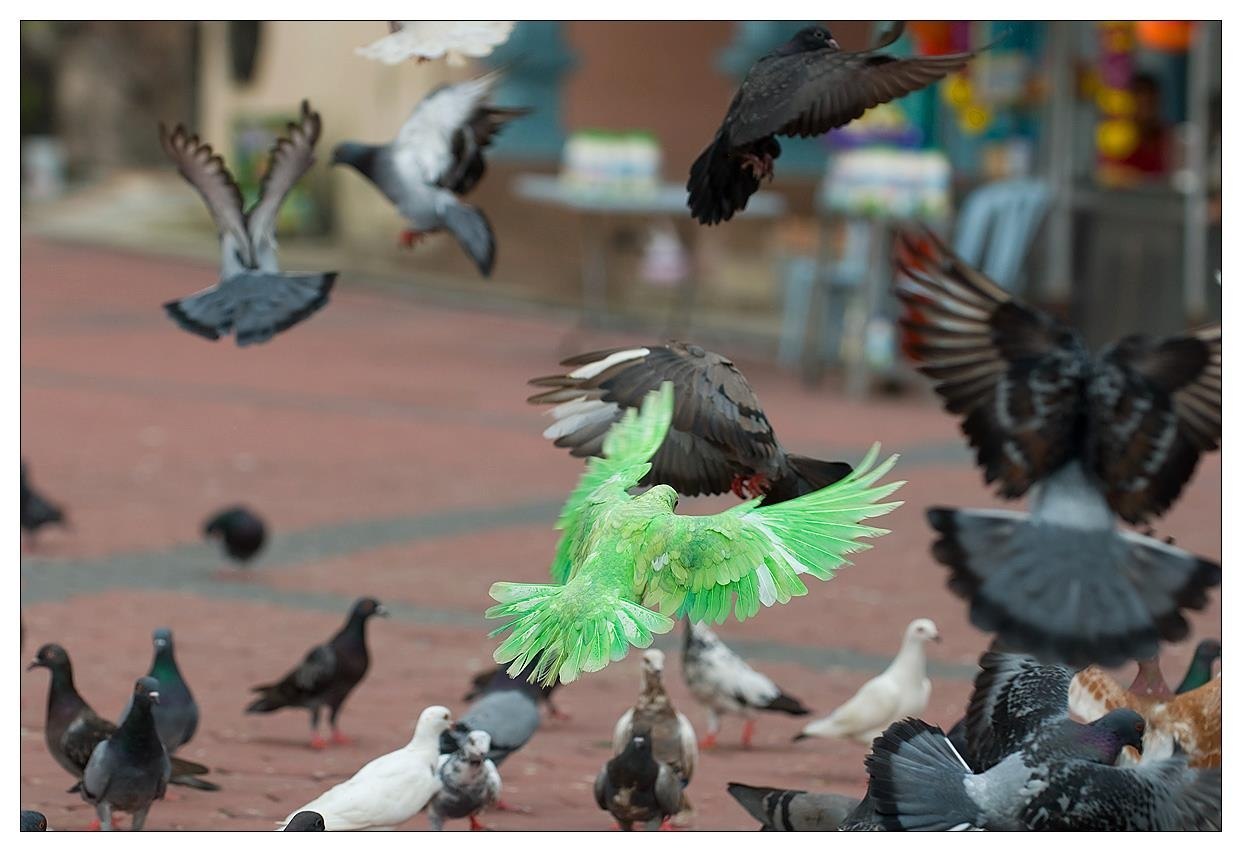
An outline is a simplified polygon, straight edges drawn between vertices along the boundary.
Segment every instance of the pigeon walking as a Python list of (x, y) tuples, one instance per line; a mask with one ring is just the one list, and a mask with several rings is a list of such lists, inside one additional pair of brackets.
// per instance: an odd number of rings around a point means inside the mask
[(949, 588), (970, 602), (971, 621), (1012, 648), (1077, 667), (1091, 663), (1112, 666), (1157, 655), (1159, 641), (1180, 641), (1190, 630), (1181, 610), (1203, 608), (1207, 590), (1220, 584), (1220, 566), (1157, 539), (1118, 528), (1118, 520), (1137, 525), (1168, 510), (1190, 478), (1201, 454), (1218, 448), (1221, 434), (1221, 325), (1159, 340), (1132, 334), (1093, 356), (1077, 332), (1021, 302), (965, 263), (929, 233), (922, 239), (906, 236), (897, 260), (908, 279), (898, 284), (905, 349), (933, 382), (948, 411), (958, 415), (987, 481), (1009, 500), (1032, 493), (1032, 512), (929, 508), (928, 521), (939, 534), (932, 555), (951, 570)]
[(356, 601), (344, 626), (327, 642), (311, 649), (299, 665), (278, 682), (254, 687), (261, 696), (247, 707), (246, 713), (267, 713), (288, 707), (301, 707), (310, 711), (311, 747), (319, 750), (328, 744), (319, 734), (320, 713), (323, 708), (328, 709), (332, 744), (347, 744), (352, 741), (338, 729), (338, 716), (345, 701), (367, 672), (369, 665), (369, 655), (366, 642), (366, 623), (373, 616), (386, 616), (387, 612), (376, 598), (364, 597)]
[(804, 791), (752, 786), (730, 781), (727, 791), (747, 812), (761, 823), (762, 831), (809, 832), (838, 830), (842, 822), (859, 806), (859, 799), (828, 793), (809, 793)]
[(326, 304), (337, 273), (281, 273), (277, 258), (276, 225), (279, 211), (287, 194), (314, 163), (314, 149), (321, 131), (321, 118), (304, 99), (298, 121), (288, 124), (285, 134), (277, 140), (269, 156), (269, 166), (261, 182), (259, 198), (247, 211), (240, 189), (219, 155), (180, 124), (170, 133), (161, 122), (159, 133), (164, 150), (183, 176), (201, 195), (213, 218), (221, 239), (220, 280), (214, 285), (188, 297), (164, 304), (165, 310), (183, 329), (213, 341), (234, 331), (238, 346), (262, 343), (310, 316)]
[(1222, 657), (1222, 648), (1220, 640), (1208, 639), (1200, 642), (1196, 647), (1192, 661), (1176, 691), (1177, 694), (1182, 694), (1198, 688), (1208, 683), (1212, 678), (1213, 664)]
[(156, 679), (159, 683), (160, 700), (153, 708), (157, 731), (170, 756), (193, 737), (198, 725), (199, 709), (190, 690), (181, 673), (175, 658), (172, 633), (168, 628), (159, 628), (152, 633), (155, 655), (148, 676)]
[(799, 740), (809, 737), (842, 738), (868, 744), (894, 721), (909, 716), (917, 716), (923, 712), (930, 698), (931, 684), (927, 676), (925, 647), (926, 641), (939, 641), (940, 637), (934, 621), (920, 618), (911, 622), (906, 629), (900, 650), (886, 670), (863, 685), (854, 696), (826, 717), (808, 723), (794, 739)]
[(477, 815), (498, 802), (502, 788), (501, 779), (494, 762), (486, 757), (491, 749), (491, 737), (484, 731), (472, 731), (466, 737), (460, 749), (450, 755), (440, 755), (438, 774), (442, 787), (432, 799), (428, 807), (429, 820), (433, 830), (442, 831), (445, 820), (468, 818), (471, 830), (485, 830)]
[(232, 506), (215, 514), (204, 523), (203, 533), (205, 537), (219, 540), (228, 556), (236, 562), (244, 564), (250, 561), (262, 550), (266, 537), (266, 529), (263, 520), (251, 510), (243, 506)]
[(529, 109), (496, 107), (490, 103), (491, 93), (501, 74), (494, 71), (476, 79), (439, 87), (424, 98), (416, 107), (393, 141), (382, 146), (348, 141), (335, 147), (332, 163), (350, 165), (369, 181), (394, 205), (409, 225), (401, 234), (401, 244), (409, 247), (428, 233), (448, 229), (485, 277), (491, 274), (495, 258), (495, 241), (491, 226), (481, 210), (459, 200), (476, 186), (487, 168), (482, 152), (508, 122), (528, 113)]
[(322, 816), (326, 831), (393, 830), (422, 811), (442, 785), (437, 774), (439, 736), (449, 728), (451, 714), (444, 706), (431, 706), (422, 711), (416, 724), (414, 735), (406, 746), (370, 761), (350, 778), (334, 787), (288, 816), (280, 825), (286, 826), (301, 811), (314, 811)]
[(151, 803), (164, 797), (171, 773), (171, 762), (156, 729), (152, 707), (159, 702), (159, 683), (152, 677), (143, 677), (136, 681), (129, 710), (118, 728), (95, 747), (84, 769), (80, 789), (83, 800), (95, 806), (103, 831), (111, 830), (113, 810), (132, 813), (132, 831), (142, 831)]
[(755, 710), (783, 712), (797, 717), (806, 715), (810, 712), (799, 700), (786, 694), (769, 678), (752, 668), (723, 643), (707, 626), (687, 621), (683, 649), (682, 670), (687, 686), (698, 701), (706, 707), (708, 716), (707, 734), (700, 746), (707, 748), (714, 747), (720, 727), (720, 714), (738, 714), (746, 719), (742, 734), (742, 745), (748, 749), (752, 742), (755, 725)]
[(693, 163), (687, 185), (690, 212), (695, 220), (710, 225), (725, 221), (744, 208), (764, 178), (771, 179), (781, 147), (776, 137), (815, 137), (849, 123), (869, 109), (921, 89), (966, 66), (977, 53), (969, 52), (923, 57), (900, 58), (882, 51), (900, 37), (903, 27), (891, 28), (874, 48), (858, 52), (843, 51), (828, 30), (820, 25), (802, 28), (790, 40), (754, 63), (744, 78), (712, 142)]
[(650, 461), (652, 469), (640, 480), (639, 485), (665, 484), (686, 496), (732, 492), (741, 498), (765, 496), (765, 506), (799, 497), (840, 481), (852, 471), (846, 462), (825, 461), (787, 452), (778, 440), (747, 379), (728, 358), (691, 343), (671, 341), (665, 346), (621, 348), (586, 353), (563, 361), (561, 365), (572, 369), (564, 374), (534, 378), (529, 384), (546, 389), (528, 398), (531, 404), (554, 404), (551, 414), (556, 422), (543, 433), (559, 447), (568, 447), (573, 457), (600, 457), (608, 430), (665, 380), (674, 383), (673, 420), (665, 439)]
[(487, 617), (509, 620), (496, 632), (513, 631), (494, 653), (495, 662), (512, 664), (509, 671), (515, 674), (537, 659), (534, 677), (548, 684), (558, 677), (566, 683), (626, 656), (629, 646), (648, 647), (654, 635), (672, 630), (673, 616), (722, 622), (732, 610), (739, 621), (756, 614), (760, 605), (770, 606), (807, 593), (800, 575), (829, 580), (848, 554), (868, 547), (858, 539), (883, 533), (860, 522), (892, 511), (900, 502), (880, 503), (903, 483), (875, 484), (893, 467), (895, 456), (876, 466), (878, 446), (872, 448), (860, 466), (841, 481), (806, 496), (768, 507), (753, 499), (714, 516), (676, 515), (676, 490), (659, 484), (635, 498), (628, 493), (650, 470), (649, 461), (664, 440), (673, 417), (673, 384), (666, 382), (648, 395), (640, 411), (631, 409), (610, 430), (603, 444), (603, 458), (592, 458), (556, 524), (563, 531), (550, 573), (557, 584), (495, 583), (489, 593), (499, 604), (486, 611)]
[(48, 525), (66, 526), (64, 510), (52, 502), (29, 485), (26, 463), (21, 461), (21, 471), (20, 527), (22, 531), (32, 536), (41, 528)]
[(631, 831), (635, 821), (663, 827), (669, 818), (682, 810), (683, 790), (677, 774), (670, 766), (654, 758), (652, 742), (644, 731), (639, 731), (632, 735), (617, 755), (611, 758), (597, 776), (594, 787), (595, 799), (600, 808), (611, 812), (622, 831)]
[(324, 820), (321, 814), (313, 811), (300, 811), (291, 818), (284, 827), (283, 831), (308, 832), (326, 831)]
[(48, 830), (46, 817), (38, 811), (21, 809), (20, 814), (20, 831), (25, 832), (44, 832)]
[(483, 58), (508, 39), (515, 25), (513, 21), (389, 21), (389, 34), (367, 46), (355, 49), (357, 54), (390, 65), (398, 64), (412, 58), (421, 63), (443, 57), (449, 66), (464, 66), (470, 58)]

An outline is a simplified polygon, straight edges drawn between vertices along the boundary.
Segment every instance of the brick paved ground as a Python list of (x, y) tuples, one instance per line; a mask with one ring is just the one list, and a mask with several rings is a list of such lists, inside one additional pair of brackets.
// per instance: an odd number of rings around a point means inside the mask
[[(377, 755), (404, 744), (419, 710), (433, 702), (459, 710), (469, 676), (490, 661), (482, 614), (491, 581), (544, 578), (555, 537), (551, 524), (581, 465), (540, 439), (545, 415), (524, 403), (527, 378), (548, 372), (569, 351), (651, 338), (574, 332), (568, 322), (487, 310), (464, 311), (340, 282), (328, 309), (269, 346), (243, 350), (182, 334), (159, 311), (160, 302), (211, 283), (208, 266), (26, 240), (22, 258), (22, 449), (37, 484), (69, 507), (74, 527), (24, 547), (21, 570), (26, 659), (45, 641), (61, 642), (74, 658), (79, 689), (104, 716), (118, 713), (133, 679), (149, 664), (149, 631), (164, 624), (175, 629), (180, 661), (204, 711), (203, 724), (185, 754), (212, 766), (222, 793), (185, 792), (180, 800), (155, 804), (150, 829), (263, 829)], [(929, 558), (921, 508), (931, 503), (993, 505), (969, 463), (954, 426), (925, 395), (855, 404), (826, 391), (813, 393), (746, 352), (735, 352), (787, 446), (812, 454), (857, 459), (870, 440), (902, 453), (906, 506), (890, 517), (893, 532), (831, 583), (814, 587), (808, 597), (721, 630), (727, 641), (819, 712), (828, 711), (887, 663), (908, 620), (934, 617), (946, 640), (932, 649), (934, 688), (927, 718), (947, 726), (960, 716), (974, 660), (984, 644)], [(502, 829), (604, 829), (611, 821), (593, 803), (589, 785), (606, 757), (612, 723), (637, 693), (637, 658), (633, 655), (560, 694), (569, 722), (548, 721), (530, 745), (503, 766), (507, 798), (533, 815), (494, 814), (488, 821)], [(373, 668), (342, 716), (357, 744), (317, 753), (305, 747), (306, 714), (243, 715), (249, 686), (283, 674), (309, 646), (334, 632), (354, 596), (379, 596), (395, 615), (372, 626)], [(861, 793), (864, 747), (841, 742), (790, 742), (799, 720), (777, 716), (761, 722), (755, 750), (737, 749), (738, 722), (727, 723), (722, 749), (705, 755), (692, 785), (700, 830), (754, 827), (724, 791), (727, 780)], [(81, 829), (93, 817), (43, 748), (44, 671), (21, 674), (21, 805), (44, 811), (54, 829)], [(268, 516), (276, 538), (247, 581), (228, 579), (216, 554), (196, 537), (202, 518), (221, 504), (241, 499)], [(1161, 531), (1213, 558), (1220, 555), (1220, 466), (1209, 458)], [(697, 725), (704, 717), (683, 686), (675, 654), (669, 668), (671, 694)], [(1220, 635), (1219, 603), (1194, 618), (1196, 635)], [(1171, 678), (1187, 662), (1189, 646), (1169, 648), (1164, 662)], [(687, 501), (691, 511), (705, 511), (729, 501)]]

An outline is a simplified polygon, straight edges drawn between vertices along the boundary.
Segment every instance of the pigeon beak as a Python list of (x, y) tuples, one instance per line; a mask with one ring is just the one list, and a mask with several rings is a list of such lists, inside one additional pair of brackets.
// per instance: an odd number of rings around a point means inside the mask
[(835, 38), (830, 38), (827, 42), (827, 46), (832, 49), (836, 50), (840, 50), (840, 46)]
[(808, 739), (809, 735), (803, 732), (800, 732), (792, 738), (792, 741), (796, 742), (801, 740)]
[(148, 695), (152, 703), (158, 705), (160, 702), (159, 691), (150, 691)]
[(45, 667), (44, 663), (37, 659), (28, 664), (26, 671), (30, 671), (40, 667)]
[(932, 637), (933, 641), (934, 641), (939, 644), (942, 643), (942, 637), (938, 634), (937, 634)]
[(389, 611), (382, 605), (377, 605), (374, 613), (376, 616), (388, 618), (389, 616)]

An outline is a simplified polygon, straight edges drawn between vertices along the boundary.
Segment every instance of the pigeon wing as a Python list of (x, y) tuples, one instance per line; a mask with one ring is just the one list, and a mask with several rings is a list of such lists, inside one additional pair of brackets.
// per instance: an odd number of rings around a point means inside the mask
[(109, 738), (116, 729), (114, 724), (101, 718), (90, 709), (86, 709), (66, 728), (60, 743), (63, 753), (73, 764), (81, 769), (86, 766), (97, 746)]
[(390, 33), (372, 44), (356, 49), (356, 54), (388, 64), (397, 64), (411, 58), (421, 61), (445, 57), (450, 64), (459, 65), (464, 64), (463, 56), (478, 57), (489, 55), (495, 47), (505, 42), (515, 26), (515, 22), (503, 21), (395, 21), (389, 23)]
[(250, 242), (261, 260), (270, 252), (271, 269), (264, 265), (265, 271), (278, 271), (275, 262), (275, 229), (279, 211), (287, 194), (315, 162), (314, 149), (320, 135), (322, 124), (319, 113), (311, 111), (307, 100), (302, 100), (299, 120), (288, 124), (284, 135), (277, 139), (270, 153), (267, 169), (261, 181), (259, 197), (247, 216), (247, 226)]
[(453, 140), (458, 130), (468, 123), (475, 112), (488, 96), (501, 73), (497, 70), (477, 78), (437, 88), (420, 101), (399, 131), (392, 145), (393, 162), (400, 177), (408, 183), (438, 184), (454, 167)]
[(1010, 754), (1020, 750), (1048, 725), (1069, 718), (1069, 694), (1073, 671), (1063, 666), (1042, 664), (1029, 656), (988, 651), (980, 659), (981, 670), (976, 678), (965, 721), (968, 750), (979, 772), (986, 771)]

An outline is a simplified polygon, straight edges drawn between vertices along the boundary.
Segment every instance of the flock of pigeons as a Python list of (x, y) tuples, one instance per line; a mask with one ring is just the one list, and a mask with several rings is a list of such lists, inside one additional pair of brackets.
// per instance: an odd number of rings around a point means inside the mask
[[(993, 635), (963, 719), (948, 732), (919, 720), (930, 695), (923, 644), (940, 636), (929, 619), (912, 621), (893, 663), (847, 702), (798, 734), (853, 739), (869, 745), (863, 800), (734, 784), (729, 792), (767, 828), (782, 830), (1037, 829), (1212, 829), (1221, 825), (1221, 676), (1211, 674), (1219, 643), (1203, 643), (1179, 694), (1169, 690), (1155, 662), (1161, 644), (1188, 636), (1184, 610), (1201, 608), (1220, 581), (1220, 566), (1138, 528), (1170, 509), (1204, 453), (1220, 447), (1222, 333), (1219, 325), (1160, 340), (1134, 335), (1092, 355), (1074, 331), (1011, 296), (926, 233), (910, 232), (897, 246), (904, 350), (958, 417), (989, 483), (1005, 498), (1032, 497), (1031, 512), (938, 508), (928, 511), (935, 559), (950, 569), (950, 588), (969, 602), (972, 623)], [(425, 810), (433, 827), (502, 807), (500, 765), (534, 736), (556, 688), (643, 649), (639, 699), (615, 724), (611, 756), (595, 780), (594, 799), (624, 829), (681, 824), (694, 814), (687, 792), (701, 748), (715, 744), (722, 714), (743, 716), (742, 743), (750, 745), (757, 710), (809, 716), (809, 710), (732, 652), (708, 627), (807, 594), (806, 575), (824, 581), (883, 530), (863, 523), (902, 505), (888, 499), (903, 483), (881, 481), (896, 463), (873, 446), (857, 466), (796, 455), (782, 447), (746, 379), (727, 358), (686, 342), (587, 353), (564, 362), (565, 373), (536, 379), (531, 403), (553, 405), (547, 437), (588, 463), (564, 508), (549, 584), (495, 583), (487, 616), (504, 620), (494, 669), (476, 677), (461, 719), (439, 705), (424, 709), (408, 746), (378, 758), (281, 821), (286, 830), (392, 829)], [(896, 27), (871, 51), (847, 54), (822, 27), (811, 27), (754, 64), (715, 139), (691, 171), (690, 209), (710, 224), (741, 211), (780, 152), (775, 136), (820, 134), (965, 65), (973, 54), (899, 60), (878, 51), (901, 34)], [(221, 233), (221, 282), (165, 308), (185, 328), (213, 339), (234, 330), (239, 344), (262, 342), (323, 307), (336, 273), (285, 274), (276, 265), (274, 225), (283, 196), (312, 164), (321, 118), (303, 102), (300, 118), (276, 144), (258, 201), (247, 210), (221, 159), (181, 127), (160, 133), (170, 157), (205, 200)], [(100, 718), (76, 691), (68, 654), (55, 643), (40, 647), (34, 665), (50, 670), (47, 747), (109, 829), (115, 811), (130, 812), (137, 830), (170, 783), (210, 792), (207, 767), (174, 756), (195, 733), (199, 711), (174, 659), (171, 633), (155, 631), (155, 657), (117, 725)], [(416, 235), (447, 228), (486, 275), (494, 260), (494, 238), (483, 213), (459, 200), (484, 174), (482, 150), (505, 123), (524, 112), (489, 105), (494, 74), (432, 92), (389, 145), (342, 144), (332, 159), (353, 166), (393, 202)], [(361, 598), (341, 629), (277, 682), (261, 686), (247, 712), (308, 709), (314, 747), (325, 747), (319, 719), (326, 708), (332, 743), (349, 742), (337, 726), (343, 705), (370, 666), (365, 625), (385, 609), (375, 598)], [(664, 654), (649, 645), (684, 619), (683, 676), (709, 715), (703, 743), (663, 689)], [(235, 506), (206, 527), (239, 562), (257, 554), (266, 535), (257, 515)], [(678, 495), (731, 493), (742, 502), (714, 516), (677, 515)], [(63, 521), (63, 512), (30, 489), (22, 466), (22, 527)], [(417, 47), (419, 24), (407, 22), (367, 51), (385, 62)], [(437, 24), (425, 56), (483, 55), (475, 25), (466, 46)], [(1139, 660), (1139, 677), (1127, 691), (1097, 667)]]

